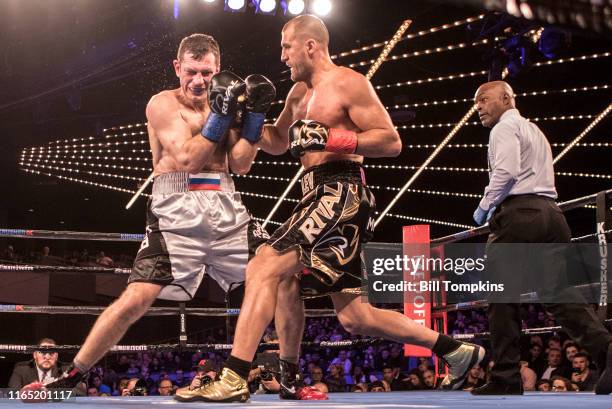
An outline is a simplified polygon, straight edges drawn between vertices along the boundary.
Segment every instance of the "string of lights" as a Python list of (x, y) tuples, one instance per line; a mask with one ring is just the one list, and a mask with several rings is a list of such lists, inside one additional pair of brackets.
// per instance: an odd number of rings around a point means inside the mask
[(392, 49), (393, 49), (403, 34), (408, 28), (411, 24), (413, 20), (405, 20), (395, 33), (392, 38), (388, 41), (380, 55), (373, 62), (366, 75), (366, 78), (370, 79), (373, 75), (379, 68), (387, 58)]
[[(475, 227), (472, 225), (465, 225), (452, 222), (445, 221), (433, 219), (423, 218), (411, 216), (388, 213), (385, 215), (387, 216), (399, 219), (431, 224), (435, 224), (466, 229), (470, 229)], [(378, 214), (380, 212), (375, 212)]]
[[(440, 81), (451, 80), (462, 78), (468, 78), (483, 75), (487, 75), (489, 71), (476, 71), (472, 72), (459, 74), (453, 74), (445, 76), (434, 77), (423, 79), (398, 82), (387, 84), (377, 85), (374, 89), (384, 89), (388, 88), (408, 86), (412, 85), (423, 84)], [(577, 62), (595, 59), (605, 58), (611, 56), (612, 52), (606, 52), (604, 53), (597, 53), (573, 57), (563, 58), (534, 63), (532, 67), (541, 67), (572, 62)]]
[(253, 219), (262, 222), (266, 222), (267, 220), (267, 223), (280, 226), (281, 225), (284, 223), (277, 222), (272, 220), (268, 220), (261, 218), (257, 217), (253, 217)]
[(142, 157), (138, 157), (110, 156), (72, 155), (68, 155), (48, 154), (44, 152), (37, 153), (22, 153), (21, 156), (22, 159), (51, 158), (75, 159), (86, 160), (90, 160), (95, 159), (95, 160), (118, 161), (141, 161), (150, 162), (151, 160), (150, 158)]
[[(31, 148), (25, 148), (22, 150), (22, 154), (32, 154), (37, 153), (37, 149), (39, 154), (56, 154), (67, 155), (100, 154), (105, 154), (106, 157), (109, 154), (117, 154), (140, 153), (151, 153), (151, 149), (131, 149), (127, 150), (113, 149), (93, 149), (89, 150), (69, 149), (64, 149), (60, 148), (56, 149)], [(146, 160), (152, 160), (149, 156)]]
[[(44, 172), (38, 171), (33, 169), (23, 168), (19, 168), (24, 172), (52, 177), (55, 177), (60, 179), (79, 183), (89, 185), (122, 192), (134, 194), (137, 191), (122, 188), (110, 185), (103, 184), (82, 179), (76, 178)], [(141, 195), (146, 197), (150, 197), (150, 194), (141, 193)]]
[(124, 125), (112, 127), (103, 129), (104, 134), (105, 133), (111, 131), (116, 131), (120, 130), (136, 128), (141, 127), (145, 127), (149, 124), (146, 122), (142, 123), (139, 123)]
[(259, 179), (264, 180), (281, 181), (286, 182), (288, 182), (292, 179), (283, 177), (266, 176), (250, 174), (240, 175), (236, 174), (232, 174), (232, 177), (237, 178)]
[[(387, 58), (386, 61), (393, 61), (426, 55), (432, 55), (444, 52), (462, 49), (469, 47), (475, 47), (489, 43), (489, 39), (484, 39), (469, 43), (462, 43), (454, 44), (428, 49), (405, 53), (398, 55), (393, 55)], [(361, 61), (354, 63), (348, 64), (347, 67), (352, 68), (366, 66), (375, 63), (375, 59), (370, 59), (368, 60)]]
[[(255, 197), (260, 198), (275, 200), (278, 200), (279, 198), (278, 196), (268, 195), (251, 192), (239, 191), (238, 193), (242, 195)], [(295, 203), (299, 203), (301, 201), (297, 199), (289, 198), (286, 197), (281, 199), (283, 201)]]
[(22, 166), (29, 166), (44, 169), (55, 170), (67, 172), (72, 173), (87, 174), (97, 176), (108, 177), (118, 179), (130, 180), (135, 181), (140, 181), (143, 179), (140, 177), (135, 177), (131, 176), (114, 174), (110, 173), (85, 170), (70, 168), (61, 167), (31, 163), (20, 162), (19, 165)]
[(556, 156), (553, 160), (553, 165), (557, 163), (560, 159), (582, 139), (602, 120), (605, 118), (612, 109), (612, 102), (588, 125), (586, 129), (585, 129)]
[(108, 134), (103, 137), (107, 139), (112, 138), (124, 137), (133, 136), (146, 135), (149, 133), (146, 131), (140, 131), (138, 132), (127, 132), (112, 134)]
[[(482, 14), (475, 17), (471, 17), (466, 19), (460, 20), (424, 30), (412, 34), (408, 34), (398, 41), (402, 41), (421, 37), (430, 34), (471, 23), (483, 19), (486, 14)], [(363, 52), (382, 47), (388, 44), (388, 40), (384, 42), (376, 43), (336, 54), (331, 56), (332, 60), (339, 58), (357, 54)]]
[[(445, 147), (450, 148), (488, 148), (488, 144), (474, 143), (469, 144), (463, 143), (465, 144), (449, 144)], [(574, 147), (612, 147), (612, 143), (602, 142), (592, 142), (588, 143), (576, 143)], [(438, 146), (435, 144), (410, 144), (408, 145), (404, 145), (404, 148), (409, 149), (430, 149)], [(568, 145), (568, 143), (551, 143), (550, 145), (553, 147), (564, 147)]]
[[(398, 82), (387, 84), (382, 84), (374, 86), (376, 90), (396, 87), (400, 87), (426, 84), (444, 81), (470, 78), (489, 75), (487, 70), (481, 70), (462, 73), (458, 73), (446, 75)], [(536, 63), (532, 66), (539, 67), (556, 64), (571, 62), (583, 61), (591, 59), (597, 59), (609, 57), (611, 55), (610, 51), (605, 53), (597, 53), (575, 57), (563, 58)], [(465, 102), (473, 102), (473, 98), (466, 98), (462, 99), (442, 100), (448, 102), (439, 102), (443, 104)], [(546, 95), (547, 91), (533, 91), (519, 94), (517, 96)], [(566, 89), (562, 90), (563, 93), (585, 91), (590, 87), (578, 87), (578, 89), (574, 88)], [(418, 105), (410, 104), (391, 106), (394, 108), (405, 108)], [(605, 86), (591, 87), (595, 90), (608, 89), (610, 85), (603, 85)], [(286, 100), (277, 100), (272, 104), (283, 104)], [(277, 118), (270, 118), (267, 122), (273, 122)], [(535, 92), (541, 92), (541, 94), (530, 94)], [(434, 105), (433, 102), (428, 105)], [(423, 106), (429, 106), (425, 104)], [(385, 107), (388, 109), (391, 107)]]
[(96, 167), (112, 169), (130, 170), (141, 171), (146, 171), (150, 173), (151, 169), (146, 167), (141, 167), (121, 165), (114, 165), (102, 163), (86, 162), (78, 162), (66, 161), (51, 159), (38, 158), (36, 159), (29, 159), (28, 164), (34, 161), (37, 163), (41, 162), (46, 163), (50, 163), (62, 165), (83, 166)]
[[(72, 147), (70, 148), (97, 147), (105, 147), (125, 145), (146, 144), (148, 143), (148, 140), (133, 140), (131, 141), (117, 141), (113, 142), (109, 141), (87, 144), (77, 144), (55, 145), (62, 148)], [(38, 148), (42, 149), (43, 147)]]
[(404, 185), (379, 216), (376, 220), (374, 226), (376, 227), (395, 204), (424, 170), (428, 168), (429, 165), (433, 160), (445, 146), (463, 126), (473, 114), (476, 110), (477, 105), (473, 105), (468, 111), (434, 150), (429, 156)]
[[(590, 119), (595, 117), (595, 115), (585, 114), (576, 114), (574, 115), (567, 115), (547, 117), (541, 117), (527, 118), (533, 122), (560, 121), (574, 120), (585, 119)], [(437, 123), (421, 124), (401, 125), (395, 126), (395, 129), (401, 130), (412, 129), (442, 128), (445, 127), (454, 127), (456, 123), (449, 122), (445, 123)], [(480, 121), (472, 121), (470, 122), (466, 122), (461, 126), (481, 126)]]
[[(578, 87), (558, 89), (556, 90), (549, 90), (529, 91), (515, 94), (515, 97), (526, 97), (547, 95), (556, 94), (568, 94), (580, 92), (605, 90), (609, 89), (611, 85), (605, 84), (606, 85), (601, 85)], [(466, 98), (461, 98), (438, 100), (417, 102), (413, 103), (391, 105), (385, 107), (387, 110), (435, 106), (464, 103), (473, 103), (473, 97)]]
[[(431, 190), (407, 189), (407, 191), (412, 193), (432, 195), (445, 196), (451, 197), (472, 198), (481, 198), (482, 196), (481, 194), (477, 194), (456, 192), (450, 192)], [(368, 185), (369, 188), (375, 190), (400, 191), (399, 187), (388, 186)]]

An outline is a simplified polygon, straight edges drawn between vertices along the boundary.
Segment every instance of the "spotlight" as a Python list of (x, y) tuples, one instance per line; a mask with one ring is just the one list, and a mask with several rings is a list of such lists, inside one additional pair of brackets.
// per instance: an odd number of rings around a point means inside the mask
[(253, 1), (255, 8), (255, 13), (260, 14), (275, 15), (276, 11), (276, 0), (253, 0)]
[(312, 7), (313, 12), (318, 15), (323, 16), (327, 15), (331, 11), (332, 5), (330, 0), (314, 0)]
[(246, 8), (246, 1), (244, 0), (225, 0), (225, 11), (236, 12), (244, 12)]
[(216, 1), (217, 0), (204, 0), (204, 2), (208, 3), (212, 3)]
[(289, 12), (290, 13), (294, 15), (300, 14), (304, 11), (305, 5), (303, 0), (289, 0), (287, 7)]

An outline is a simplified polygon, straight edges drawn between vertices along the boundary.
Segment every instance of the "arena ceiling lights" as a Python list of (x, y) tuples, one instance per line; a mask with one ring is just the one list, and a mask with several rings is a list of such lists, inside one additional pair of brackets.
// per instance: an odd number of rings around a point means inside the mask
[[(310, 1), (301, 0), (224, 0), (224, 10), (230, 12), (245, 12), (249, 8), (253, 8), (256, 14), (274, 15), (278, 12), (287, 15), (297, 15), (306, 11), (321, 16), (326, 16), (332, 11), (332, 4), (331, 0), (308, 0)], [(204, 0), (204, 2), (211, 3), (216, 0)]]

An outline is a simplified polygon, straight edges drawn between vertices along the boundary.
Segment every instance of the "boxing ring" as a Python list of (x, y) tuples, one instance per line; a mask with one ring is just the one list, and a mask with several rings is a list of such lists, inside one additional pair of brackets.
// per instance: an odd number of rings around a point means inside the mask
[[(612, 401), (610, 396), (599, 396), (586, 392), (576, 393), (528, 392), (523, 396), (505, 396), (491, 397), (473, 396), (466, 391), (455, 392), (439, 391), (411, 391), (407, 392), (367, 393), (331, 393), (329, 401), (307, 402), (280, 401), (276, 395), (252, 395), (251, 402), (239, 407), (260, 407), (283, 408), (295, 407), (354, 408), (486, 408), (500, 406), (511, 408), (575, 408), (581, 405), (597, 408), (609, 407)], [(166, 351), (227, 351), (232, 349), (232, 344), (192, 344), (187, 342), (186, 316), (190, 315), (202, 317), (227, 317), (239, 315), (239, 308), (187, 308), (182, 302), (178, 307), (152, 307), (146, 316), (174, 315), (178, 318), (180, 324), (179, 343), (144, 345), (116, 345), (109, 353), (126, 353)], [(156, 405), (182, 405), (214, 407), (227, 407), (227, 404), (179, 403), (168, 397), (153, 396), (149, 397), (97, 397), (91, 398), (79, 397), (60, 403), (45, 403), (45, 407), (76, 404), (85, 408), (119, 407), (131, 408), (150, 407)], [(12, 229), (0, 229), (0, 236), (17, 238), (69, 240), (140, 241), (143, 235), (135, 234)], [(0, 305), (0, 314), (26, 314), (99, 315), (105, 307), (88, 306)], [(129, 269), (98, 267), (11, 265), (1, 264), (0, 272), (13, 272), (26, 271), (47, 274), (71, 272), (77, 274), (129, 274)], [(560, 207), (566, 211), (597, 202), (598, 220), (609, 223), (611, 189), (599, 193), (560, 203)], [(485, 300), (463, 304), (441, 305), (432, 304), (432, 319), (434, 328), (441, 331), (446, 329), (447, 315), (449, 311), (486, 307)], [(377, 338), (358, 339), (338, 341), (302, 342), (302, 348), (365, 348), (385, 341)], [(43, 347), (36, 345), (6, 345), (0, 345), (0, 353), (29, 354), (36, 350), (49, 350), (72, 353), (78, 351), (80, 345), (60, 345), (53, 347)], [(486, 226), (431, 240), (430, 246), (434, 247), (487, 233)], [(306, 309), (306, 317), (334, 317), (336, 312), (329, 309)], [(541, 334), (558, 332), (562, 327), (527, 328), (523, 334)], [(458, 339), (482, 339), (488, 337), (489, 333), (457, 334)], [(0, 398), (0, 407), (11, 407), (20, 403)], [(259, 350), (275, 349), (279, 345), (272, 343), (260, 343)], [(572, 239), (576, 241), (592, 239), (603, 232), (599, 232)], [(605, 299), (599, 307), (607, 307)], [(440, 367), (438, 375), (443, 375)]]
[[(49, 146), (23, 149), (19, 164), (24, 172), (147, 197), (143, 186), (136, 191), (127, 185), (142, 181), (151, 170), (148, 166), (149, 158), (137, 154), (149, 154), (146, 139), (135, 139), (146, 136), (145, 122), (105, 129), (103, 138), (77, 138), (51, 142)], [(473, 409), (497, 407), (514, 408), (576, 408), (582, 406), (593, 408), (609, 408), (612, 404), (612, 397), (583, 393), (528, 392), (523, 396), (501, 396), (495, 397), (473, 396), (467, 392), (412, 391), (408, 392), (366, 393), (331, 393), (329, 401), (280, 401), (276, 395), (252, 395), (250, 404), (232, 404), (228, 407), (303, 408), (440, 408)], [(365, 169), (409, 170), (418, 172), (401, 187), (370, 185), (374, 191), (393, 192), (396, 196), (379, 216), (377, 223), (386, 216), (404, 221), (431, 223), (468, 229), (461, 232), (431, 240), (430, 246), (434, 247), (473, 238), (488, 232), (487, 226), (474, 229), (462, 224), (390, 213), (391, 208), (405, 192), (433, 195), (478, 198), (477, 194), (410, 189), (414, 180), (423, 170), (473, 172), (486, 172), (487, 169), (436, 167), (429, 165), (442, 148), (485, 148), (484, 144), (448, 144), (454, 135), (464, 126), (480, 126), (478, 122), (467, 121), (474, 112), (472, 107), (459, 123), (452, 122), (400, 125), (397, 130), (444, 128), (452, 129), (445, 139), (437, 145), (408, 145), (413, 149), (436, 149), (421, 166), (366, 164)], [(177, 307), (152, 307), (146, 316), (176, 316), (181, 327), (175, 343), (144, 345), (117, 345), (109, 353), (132, 353), (148, 351), (231, 351), (232, 344), (194, 344), (188, 342), (186, 316), (211, 317), (230, 317), (239, 315), (238, 308), (189, 308), (183, 302)], [(179, 403), (168, 397), (80, 397), (59, 403), (30, 404), (30, 407), (61, 407), (76, 405), (81, 408), (147, 408), (160, 405), (174, 405), (192, 407), (226, 408), (229, 404)], [(145, 236), (140, 234), (11, 229), (0, 229), (0, 237), (40, 239), (139, 242)], [(597, 223), (603, 223), (604, 229), (596, 233), (574, 238), (578, 241), (608, 236), (610, 229), (610, 197), (612, 190), (608, 190), (559, 204), (564, 211), (597, 203)], [(129, 268), (50, 266), (0, 263), (0, 273), (9, 272), (96, 274), (130, 274)], [(91, 306), (59, 306), (0, 304), (0, 314), (28, 314), (99, 315), (105, 307)], [(300, 171), (292, 178), (254, 173), (235, 177), (248, 181), (289, 182), (289, 186), (280, 197), (255, 192), (239, 191), (246, 197), (277, 200), (275, 209), (282, 203), (295, 204), (299, 199), (286, 197), (299, 175)], [(434, 330), (446, 332), (449, 311), (486, 307), (486, 300), (459, 304), (433, 303), (431, 317)], [(561, 144), (565, 149), (557, 159), (576, 145), (610, 111), (609, 107), (599, 115), (583, 114), (531, 118), (536, 122), (594, 119), (585, 131), (570, 143)], [(376, 90), (420, 84), (443, 83), (450, 80), (485, 76), (487, 71), (473, 71), (374, 86)], [(363, 347), (380, 343), (381, 339), (364, 338), (344, 341), (303, 342), (301, 347), (318, 348), (342, 348)], [(35, 350), (76, 352), (80, 345), (60, 345), (53, 347), (2, 344), (0, 353), (30, 354)], [(562, 94), (608, 90), (608, 83), (574, 88), (530, 91), (517, 95), (527, 97), (557, 93)], [(559, 59), (533, 64), (535, 68), (553, 65), (611, 57), (612, 53), (606, 52)], [(393, 56), (393, 60), (409, 58), (480, 45), (463, 43)], [(410, 107), (472, 103), (471, 98), (427, 101), (385, 107), (390, 110)], [(403, 39), (411, 39), (481, 20), (483, 15), (408, 35)], [(284, 167), (291, 171), (299, 165), (295, 162), (258, 160), (253, 163), (257, 166)], [(556, 175), (610, 180), (610, 175), (558, 171)], [(328, 309), (307, 309), (307, 317), (335, 317), (335, 311)], [(378, 43), (331, 57), (335, 59), (364, 51), (383, 47), (386, 43)], [(559, 332), (560, 326), (524, 330), (525, 335)], [(488, 332), (454, 336), (460, 339), (488, 338)], [(100, 183), (85, 177), (106, 177), (124, 185)], [(0, 408), (22, 405), (18, 402), (0, 399)], [(347, 66), (354, 67), (369, 65), (374, 61), (362, 61)], [(273, 349), (278, 345), (262, 343), (259, 350)], [(609, 278), (603, 277), (600, 283), (600, 291), (607, 287)], [(263, 221), (277, 226), (281, 223), (270, 220), (274, 210)], [(600, 311), (605, 314), (608, 301), (602, 298)], [(276, 106), (285, 101), (276, 101)]]

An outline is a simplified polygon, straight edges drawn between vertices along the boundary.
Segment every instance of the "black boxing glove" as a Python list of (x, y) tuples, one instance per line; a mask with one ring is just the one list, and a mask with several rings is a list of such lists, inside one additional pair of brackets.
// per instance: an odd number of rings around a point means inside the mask
[(335, 128), (331, 128), (319, 122), (312, 120), (298, 120), (293, 123), (289, 129), (290, 152), (294, 157), (298, 158), (308, 151), (324, 151), (347, 154), (351, 154), (355, 153), (357, 146), (357, 134), (353, 131)]
[(260, 140), (266, 114), (270, 108), (271, 104), (276, 97), (276, 91), (274, 86), (271, 81), (264, 76), (258, 74), (249, 75), (245, 80), (246, 86), (246, 102), (245, 107), (246, 109), (241, 136), (246, 139), (251, 143), (255, 143)]
[(223, 71), (214, 75), (210, 82), (208, 90), (208, 100), (211, 112), (201, 132), (202, 136), (211, 141), (217, 143), (225, 134), (229, 128), (239, 103), (239, 97), (245, 92), (246, 86), (245, 82), (237, 75), (228, 71)]

